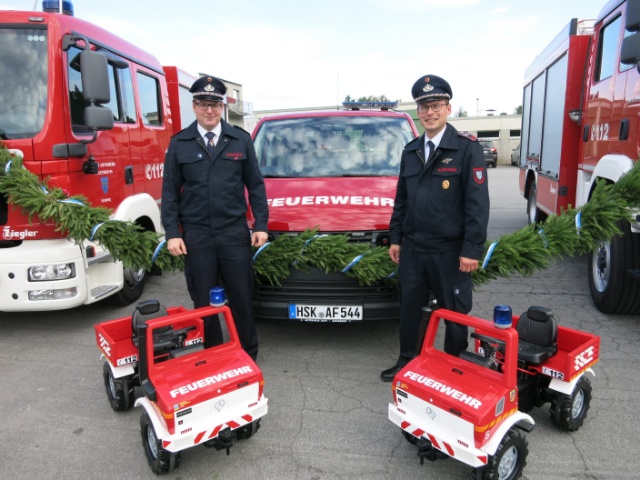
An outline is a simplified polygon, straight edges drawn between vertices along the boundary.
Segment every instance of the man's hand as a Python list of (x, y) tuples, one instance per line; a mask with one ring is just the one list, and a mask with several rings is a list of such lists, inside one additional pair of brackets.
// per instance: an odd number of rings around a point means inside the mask
[(252, 246), (255, 247), (260, 247), (264, 245), (267, 241), (268, 240), (268, 236), (266, 232), (253, 232), (252, 237)]
[(470, 273), (478, 269), (479, 264), (478, 260), (464, 257), (460, 257), (460, 271)]
[(400, 260), (400, 252), (401, 248), (400, 245), (398, 245), (392, 244), (389, 249), (389, 254), (391, 259), (394, 263), (398, 264)]
[(187, 251), (186, 247), (182, 238), (172, 238), (167, 241), (167, 248), (170, 254), (174, 256), (186, 255)]

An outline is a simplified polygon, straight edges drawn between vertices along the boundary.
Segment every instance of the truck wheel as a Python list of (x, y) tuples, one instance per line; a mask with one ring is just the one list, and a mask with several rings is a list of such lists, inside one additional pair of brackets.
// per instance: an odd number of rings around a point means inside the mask
[(146, 410), (142, 415), (140, 420), (141, 436), (143, 445), (148, 462), (153, 472), (157, 474), (167, 473), (172, 469), (178, 467), (181, 461), (181, 456), (180, 452), (174, 453), (168, 451), (162, 447), (162, 443), (157, 437), (154, 427)]
[(631, 232), (629, 223), (622, 221), (617, 224), (623, 233), (612, 238), (610, 242), (602, 242), (592, 253), (588, 260), (589, 278), (589, 287), (592, 299), (599, 311), (610, 314), (640, 314), (640, 282), (631, 277), (626, 270), (640, 268), (640, 235), (635, 235)]
[(494, 455), (490, 456), (489, 463), (482, 469), (482, 480), (512, 480), (520, 478), (526, 463), (526, 459), (528, 452), (528, 443), (523, 433), (513, 428), (511, 428), (503, 438)]
[(546, 214), (540, 210), (537, 206), (537, 187), (535, 182), (531, 184), (528, 198), (527, 203), (528, 223), (531, 225), (536, 224), (542, 222), (546, 219)]
[(260, 427), (260, 418), (254, 421), (237, 429), (235, 432), (236, 434), (236, 438), (240, 440), (244, 440), (249, 438), (257, 432)]
[(110, 303), (118, 305), (128, 305), (134, 302), (140, 298), (143, 292), (146, 279), (146, 271), (143, 269), (136, 269), (124, 268), (124, 285), (122, 289), (113, 295), (108, 297)]
[(557, 392), (550, 408), (550, 412), (553, 423), (563, 430), (568, 431), (576, 431), (581, 427), (586, 417), (590, 406), (590, 402), (592, 395), (592, 389), (590, 380), (583, 375), (577, 383), (573, 392), (569, 395), (558, 393)]
[(130, 409), (134, 402), (134, 388), (131, 376), (122, 377), (117, 379), (113, 377), (113, 374), (108, 362), (104, 362), (103, 369), (103, 375), (105, 387), (108, 399), (112, 409), (115, 411), (126, 411)]

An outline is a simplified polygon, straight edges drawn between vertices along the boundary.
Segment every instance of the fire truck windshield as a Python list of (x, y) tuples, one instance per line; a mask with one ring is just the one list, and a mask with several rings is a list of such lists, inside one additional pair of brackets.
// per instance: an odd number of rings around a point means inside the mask
[(396, 116), (390, 117), (364, 114), (358, 116), (344, 115), (333, 115), (275, 119), (263, 123), (254, 140), (257, 155), (262, 173), (266, 177), (324, 177), (347, 176), (397, 176), (399, 172), (400, 158), (404, 145), (413, 139), (410, 123), (406, 118)]
[(5, 140), (34, 137), (43, 127), (47, 102), (47, 81), (48, 61), (47, 48), (48, 42), (46, 28), (39, 29), (31, 28), (15, 28), (3, 26), (0, 30), (0, 106), (0, 138)]

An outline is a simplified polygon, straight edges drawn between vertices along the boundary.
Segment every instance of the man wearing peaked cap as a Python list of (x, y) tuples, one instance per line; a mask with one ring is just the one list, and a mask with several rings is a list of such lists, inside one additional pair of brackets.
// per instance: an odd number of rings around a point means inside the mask
[[(417, 355), (416, 340), (419, 334), (422, 308), (428, 306), (431, 293), (435, 296), (438, 306), (466, 314), (472, 309), (472, 284), (471, 273), (477, 269), (484, 250), (489, 214), (489, 197), (485, 163), (482, 148), (473, 136), (457, 130), (446, 122), (451, 109), (452, 90), (448, 82), (438, 75), (423, 75), (414, 83), (411, 92), (417, 106), (419, 121), (425, 130), (424, 134), (406, 145), (402, 154), (394, 207), (390, 223), (391, 241), (389, 252), (391, 259), (399, 265), (399, 284), (401, 304), (400, 337), (400, 353), (395, 365), (381, 373), (382, 381), (392, 381), (396, 373)], [(447, 321), (444, 351), (456, 356), (467, 348), (467, 328)]]
[[(252, 140), (247, 132), (229, 124), (222, 118), (226, 89), (225, 83), (216, 77), (204, 75), (195, 81), (190, 90), (193, 96), (192, 107), (197, 120), (171, 138), (165, 159), (162, 200), (162, 219), (169, 252), (175, 256), (184, 255), (187, 287), (195, 308), (209, 305), (210, 290), (219, 285), (222, 280), (242, 346), (253, 359), (257, 359), (258, 341), (252, 307), (253, 269), (252, 265), (253, 247), (260, 247), (267, 242), (268, 209), (264, 182), (258, 164)], [(222, 330), (217, 316), (205, 318), (205, 347), (221, 344), (223, 340)], [(248, 206), (245, 196), (246, 188), (254, 219), (252, 234), (245, 219)]]
[(432, 100), (441, 99), (452, 100), (452, 90), (448, 82), (439, 76), (431, 75), (426, 75), (417, 79), (412, 88), (412, 95), (416, 103), (425, 102)]
[(226, 93), (226, 85), (219, 79), (215, 77), (205, 75), (196, 80), (192, 85), (189, 91), (193, 96), (194, 99), (208, 100), (213, 101), (223, 101)]

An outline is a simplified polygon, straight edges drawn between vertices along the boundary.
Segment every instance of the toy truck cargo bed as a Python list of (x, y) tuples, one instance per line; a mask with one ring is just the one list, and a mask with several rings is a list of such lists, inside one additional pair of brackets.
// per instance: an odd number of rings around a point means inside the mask
[[(114, 368), (115, 376), (118, 377), (118, 373), (123, 372), (128, 369), (118, 369), (118, 367), (130, 366), (138, 361), (138, 348), (133, 342), (132, 319), (131, 314), (129, 316), (96, 324), (94, 327), (97, 345), (105, 357)], [(203, 342), (203, 328), (201, 319), (192, 319), (188, 322), (183, 322), (172, 326), (176, 329), (184, 328), (195, 325), (196, 329), (188, 332), (185, 342), (185, 346)], [(174, 315), (188, 311), (183, 306), (171, 307), (167, 309), (168, 315)]]

